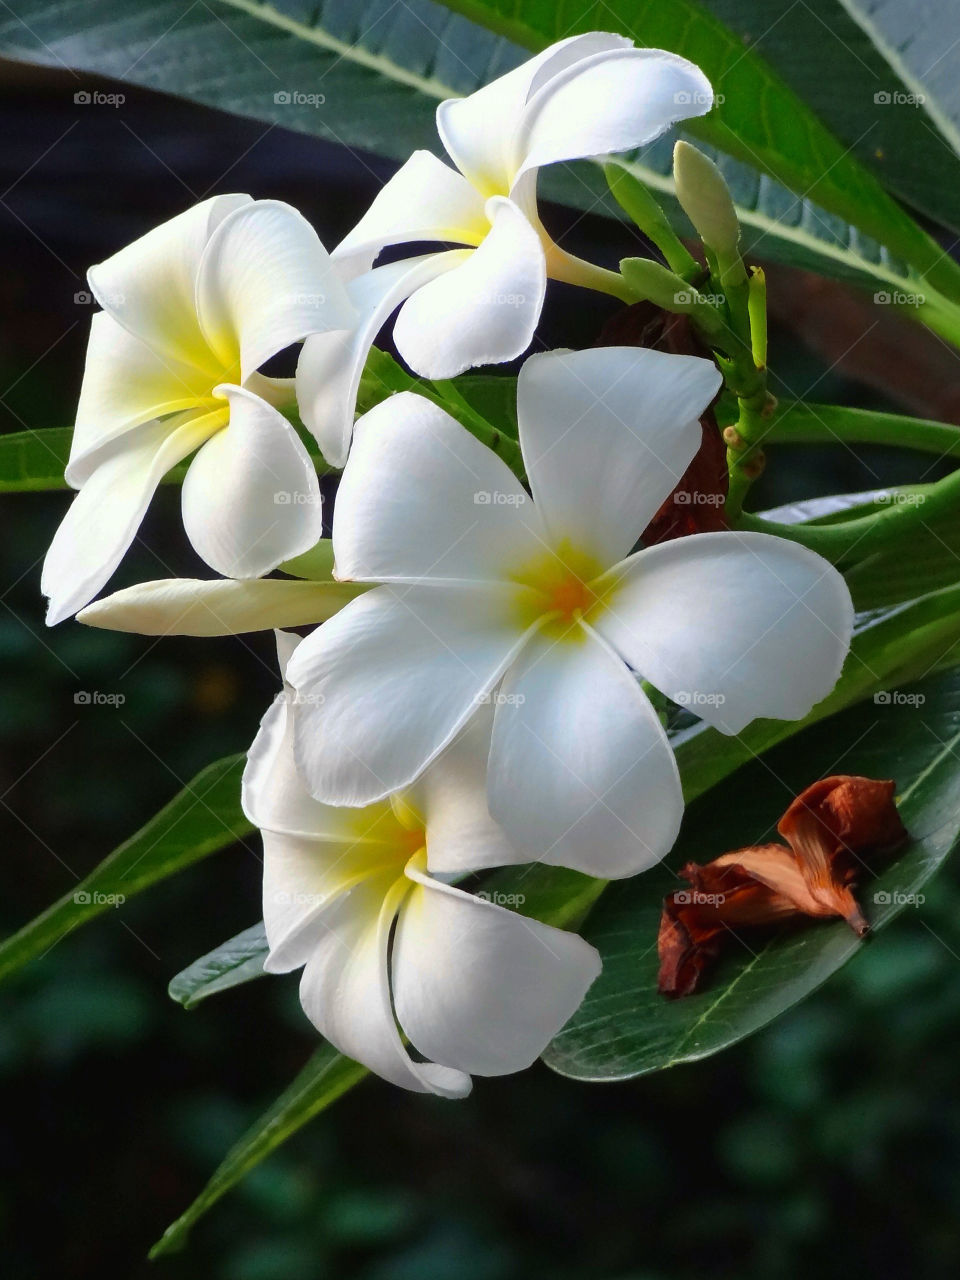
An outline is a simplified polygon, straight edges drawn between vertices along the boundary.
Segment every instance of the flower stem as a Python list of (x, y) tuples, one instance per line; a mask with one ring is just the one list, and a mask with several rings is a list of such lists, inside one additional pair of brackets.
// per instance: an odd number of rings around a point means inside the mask
[(835, 564), (843, 565), (855, 550), (859, 559), (909, 535), (920, 524), (931, 525), (944, 515), (955, 511), (960, 501), (960, 468), (939, 481), (929, 485), (914, 487), (909, 493), (910, 501), (893, 501), (881, 509), (852, 519), (819, 524), (815, 523), (788, 524), (767, 520), (752, 514), (740, 512), (732, 527), (740, 530), (773, 534), (801, 544), (817, 552)]

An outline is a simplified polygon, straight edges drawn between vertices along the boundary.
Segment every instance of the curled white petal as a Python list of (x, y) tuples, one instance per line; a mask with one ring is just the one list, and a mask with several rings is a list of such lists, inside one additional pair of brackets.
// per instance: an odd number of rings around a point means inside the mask
[(398, 1021), (415, 1047), (429, 1058), (475, 1075), (492, 1076), (519, 1071), (531, 1065), (576, 1010), (601, 967), (598, 951), (575, 934), (557, 929), (411, 871), (417, 883), (399, 915), (393, 962), (393, 980)]
[(203, 446), (190, 466), (182, 489), (183, 524), (191, 543), (207, 564), (226, 576), (241, 578), (258, 577), (315, 545), (322, 533), (321, 494), (314, 464), (291, 424), (271, 405), (237, 385), (217, 388), (229, 403), (229, 424)]
[(365, 362), (379, 331), (392, 312), (418, 288), (461, 263), (469, 251), (453, 251), (408, 259), (359, 274), (346, 288), (359, 318), (353, 327), (311, 335), (304, 343), (297, 367), (296, 392), (301, 417), (316, 438), (324, 457), (331, 466), (342, 468), (346, 463), (353, 431), (356, 401)]
[(394, 340), (402, 356), (418, 374), (431, 378), (450, 378), (473, 366), (510, 360), (524, 352), (532, 340), (542, 308), (546, 285), (546, 263), (539, 235), (516, 204), (502, 197), (493, 197), (486, 206), (491, 228), (477, 249), (459, 266), (419, 288), (402, 307), (394, 328)]

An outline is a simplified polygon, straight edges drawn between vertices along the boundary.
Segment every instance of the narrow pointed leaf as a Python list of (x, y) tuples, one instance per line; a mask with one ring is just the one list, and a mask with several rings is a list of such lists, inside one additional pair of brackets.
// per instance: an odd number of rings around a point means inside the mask
[(328, 1044), (323, 1044), (294, 1081), (233, 1147), (196, 1200), (165, 1232), (149, 1255), (154, 1258), (174, 1252), (182, 1247), (192, 1226), (229, 1190), (275, 1149), (367, 1075), (366, 1068), (339, 1054)]
[(109, 910), (122, 909), (124, 901), (203, 858), (244, 838), (252, 829), (240, 808), (240, 779), (245, 757), (237, 754), (215, 762), (198, 773), (176, 797), (138, 831), (116, 849), (70, 891), (0, 945), (0, 979), (47, 951), (72, 931)]

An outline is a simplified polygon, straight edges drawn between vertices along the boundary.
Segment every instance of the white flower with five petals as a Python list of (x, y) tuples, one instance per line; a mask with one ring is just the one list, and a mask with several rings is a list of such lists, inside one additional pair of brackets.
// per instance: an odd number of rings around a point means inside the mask
[(713, 532), (633, 551), (647, 524), (688, 466), (702, 438), (697, 419), (719, 388), (719, 373), (707, 360), (631, 348), (534, 355), (521, 370), (518, 393), (520, 443), (533, 499), (503, 462), (438, 407), (409, 392), (387, 400), (361, 419), (334, 510), (333, 544), (338, 578), (378, 584), (312, 633), (291, 660), (287, 677), (305, 701), (297, 717), (296, 761), (312, 793), (327, 804), (366, 805), (416, 780), (487, 701), (495, 710), (488, 770), (489, 807), (523, 860), (539, 859), (610, 877), (636, 873), (663, 857), (675, 840), (683, 806), (676, 762), (658, 717), (640, 686), (638, 675), (725, 733), (736, 733), (755, 717), (799, 719), (834, 686), (849, 645), (854, 611), (844, 580), (825, 560), (799, 545), (761, 533)]
[[(345, 464), (353, 423), (352, 408), (366, 352), (391, 312), (402, 303), (394, 329), (396, 347), (413, 370), (429, 378), (449, 378), (474, 365), (511, 360), (529, 347), (542, 309), (547, 276), (625, 296), (619, 276), (567, 254), (545, 231), (537, 209), (537, 176), (540, 166), (625, 151), (652, 141), (677, 121), (706, 113), (714, 102), (711, 86), (699, 68), (679, 56), (657, 49), (638, 49), (625, 37), (595, 31), (561, 41), (466, 98), (445, 100), (437, 109), (438, 132), (455, 169), (425, 150), (413, 153), (332, 255), (353, 278), (350, 293), (364, 320), (349, 334), (320, 335), (305, 343), (296, 378), (301, 417), (314, 433), (326, 458), (336, 467)], [(364, 271), (385, 246), (425, 241), (467, 245)]]
[[(263, 910), (269, 950), (265, 968), (272, 973), (304, 968), (300, 991), (303, 1008), (320, 1033), (338, 1049), (396, 1085), (456, 1098), (469, 1093), (471, 1073), (490, 1077), (530, 1066), (576, 1009), (601, 967), (597, 951), (578, 936), (528, 918), (434, 878), (436, 873), (460, 873), (512, 860), (505, 838), (487, 811), (483, 777), (491, 723), (480, 718), (437, 759), (413, 789), (362, 809), (335, 809), (316, 802), (305, 789), (294, 766), (290, 697), (288, 689), (269, 710), (249, 754), (243, 782), (244, 812), (262, 831), (264, 850)], [(278, 634), (282, 666), (296, 645), (296, 637)], [(398, 1025), (427, 1061), (415, 1061), (404, 1048)]]
[(94, 315), (66, 479), (79, 491), (52, 542), (43, 568), (42, 589), (50, 599), (48, 623), (56, 623), (85, 605), (112, 575), (135, 535), (163, 474), (197, 450), (182, 487), (184, 527), (196, 551), (215, 570), (236, 578), (257, 577), (312, 546), (321, 534), (320, 492), (315, 466), (293, 427), (276, 406), (294, 403), (293, 386), (261, 375), (260, 368), (281, 350), (315, 332), (349, 328), (356, 320), (338, 271), (314, 231), (294, 208), (276, 201), (255, 201), (243, 194), (212, 197), (156, 228), (88, 272), (91, 291), (104, 310)]

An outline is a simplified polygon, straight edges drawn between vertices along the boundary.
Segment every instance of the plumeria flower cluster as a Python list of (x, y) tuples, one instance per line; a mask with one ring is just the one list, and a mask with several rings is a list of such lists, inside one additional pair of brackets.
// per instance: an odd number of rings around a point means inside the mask
[[(427, 152), (414, 153), (332, 255), (296, 211), (278, 202), (219, 196), (173, 219), (90, 272), (102, 313), (95, 317), (67, 480), (80, 490), (52, 544), (43, 573), (52, 623), (76, 612), (89, 625), (164, 635), (276, 631), (283, 685), (250, 750), (243, 785), (244, 810), (263, 835), (267, 971), (302, 969), (301, 1004), (318, 1031), (340, 1050), (397, 1085), (453, 1097), (469, 1092), (471, 1075), (497, 1075), (529, 1065), (576, 1010), (601, 963), (584, 939), (486, 899), (470, 877), (497, 867), (543, 862), (605, 879), (643, 872), (672, 848), (684, 809), (677, 764), (649, 690), (689, 706), (721, 733), (736, 734), (754, 717), (800, 718), (834, 686), (850, 642), (853, 606), (841, 575), (804, 547), (762, 534), (722, 531), (644, 547), (642, 534), (699, 450), (702, 416), (721, 386), (713, 361), (629, 346), (531, 355), (518, 375), (517, 414), (524, 480), (439, 405), (414, 391), (389, 396), (354, 423), (360, 377), (378, 330), (399, 306), (393, 339), (415, 373), (437, 379), (524, 354), (535, 334), (548, 277), (626, 297), (620, 276), (570, 256), (543, 229), (536, 202), (537, 169), (547, 164), (635, 148), (712, 104), (710, 85), (692, 63), (600, 32), (565, 40), (469, 97), (440, 104), (437, 129), (454, 168)], [(89, 604), (119, 564), (164, 473), (188, 459), (182, 509), (187, 538), (219, 578), (145, 582)], [(323, 539), (316, 451), (342, 472), (329, 540)], [(382, 248), (425, 241), (462, 246), (375, 266)], [(266, 376), (268, 360), (302, 342), (295, 380)]]

